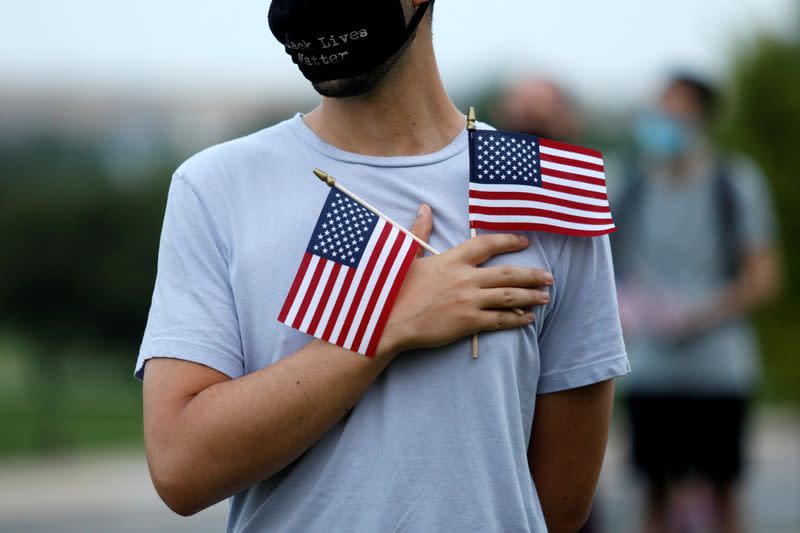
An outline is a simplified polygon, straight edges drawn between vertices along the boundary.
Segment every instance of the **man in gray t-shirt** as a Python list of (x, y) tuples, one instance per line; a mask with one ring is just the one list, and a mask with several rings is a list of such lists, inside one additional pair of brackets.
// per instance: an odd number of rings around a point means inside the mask
[[(144, 383), (145, 442), (152, 479), (163, 500), (178, 513), (189, 514), (230, 497), (229, 532), (533, 532), (578, 530), (587, 515), (602, 462), (613, 398), (613, 379), (629, 370), (622, 340), (608, 238), (569, 237), (545, 233), (483, 234), (469, 240), (467, 122), (444, 93), (433, 56), (429, 2), (422, 0), (368, 0), (347, 2), (275, 0), (270, 11), (270, 27), (324, 99), (315, 110), (249, 136), (204, 151), (182, 165), (172, 180), (161, 238), (156, 286), (135, 373)], [(373, 358), (366, 358), (282, 325), (277, 319), (328, 191), (310, 172), (315, 166), (329, 172), (362, 197), (445, 253), (414, 259)], [(470, 336), (479, 331), (480, 359), (471, 359)], [(522, 317), (511, 311), (516, 307), (527, 309)]]
[(743, 422), (748, 401), (758, 376), (758, 357), (753, 333), (745, 314), (768, 299), (775, 290), (777, 274), (774, 222), (763, 177), (753, 163), (743, 158), (722, 157), (713, 154), (707, 132), (713, 110), (714, 90), (707, 83), (692, 76), (676, 76), (664, 91), (658, 109), (641, 118), (635, 134), (647, 163), (615, 204), (619, 231), (613, 241), (620, 279), (620, 304), (628, 345), (636, 371), (623, 383), (631, 418), (634, 462), (649, 484), (648, 527), (658, 531), (667, 526), (668, 502), (677, 500), (671, 496), (691, 485), (685, 480), (694, 478), (710, 485), (714, 500), (715, 531), (740, 531), (733, 488), (741, 467)]

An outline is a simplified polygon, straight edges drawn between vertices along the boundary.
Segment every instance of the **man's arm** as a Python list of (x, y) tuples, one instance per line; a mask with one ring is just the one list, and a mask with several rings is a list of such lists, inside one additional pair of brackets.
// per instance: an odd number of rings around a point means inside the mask
[[(551, 275), (540, 270), (509, 267), (473, 268), (493, 256), (526, 248), (528, 240), (515, 235), (483, 235), (441, 255), (415, 260), (397, 299), (374, 359), (363, 358), (336, 346), (318, 340), (264, 369), (234, 380), (210, 368), (193, 363), (164, 358), (150, 360), (145, 367), (144, 384), (145, 443), (151, 476), (162, 499), (176, 512), (187, 516), (273, 475), (303, 454), (355, 405), (373, 381), (398, 353), (417, 348), (429, 348), (444, 345), (479, 331), (517, 328), (532, 322), (532, 313), (518, 316), (510, 309), (534, 307), (547, 301), (550, 295), (539, 288), (553, 283)], [(429, 209), (415, 227), (419, 236), (427, 240), (432, 220)]]
[(691, 310), (684, 322), (685, 331), (677, 331), (678, 337), (685, 338), (704, 333), (731, 320), (745, 315), (766, 304), (777, 295), (781, 284), (781, 267), (773, 211), (765, 178), (760, 170), (753, 162), (746, 159), (736, 158), (731, 183), (736, 194), (737, 215), (739, 219), (737, 242), (740, 246), (740, 265), (736, 277), (722, 287), (698, 309)]
[(587, 520), (603, 460), (608, 435), (613, 402), (614, 380), (608, 380), (585, 387), (541, 395), (537, 399), (531, 440), (528, 451), (529, 467), (539, 496), (549, 532), (556, 533), (566, 532), (573, 533), (579, 530)]
[(686, 317), (684, 328), (679, 334), (687, 337), (703, 333), (720, 325), (731, 319), (742, 316), (767, 303), (777, 295), (780, 285), (780, 263), (777, 250), (772, 246), (755, 249), (749, 249), (743, 254), (741, 267), (737, 277), (724, 287), (702, 307)]
[(151, 477), (160, 496), (177, 513), (186, 516), (197, 512), (268, 477), (296, 459), (351, 409), (391, 359), (390, 351), (374, 359), (359, 357), (341, 347), (315, 340), (299, 351), (262, 370), (234, 380), (208, 367), (191, 362), (165, 358), (149, 360), (145, 368), (144, 384), (145, 442)]

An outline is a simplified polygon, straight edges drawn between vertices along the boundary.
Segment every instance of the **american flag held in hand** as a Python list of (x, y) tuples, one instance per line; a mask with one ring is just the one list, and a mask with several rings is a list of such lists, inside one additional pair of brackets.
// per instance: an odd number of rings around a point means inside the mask
[(280, 322), (313, 336), (369, 357), (373, 357), (395, 299), (419, 246), (411, 237), (336, 189), (331, 189), (287, 298), (278, 318)]
[(529, 135), (487, 130), (470, 131), (470, 169), (469, 214), (471, 228), (499, 231), (541, 231), (580, 236), (599, 236), (615, 231), (607, 196), (602, 154), (596, 151)]

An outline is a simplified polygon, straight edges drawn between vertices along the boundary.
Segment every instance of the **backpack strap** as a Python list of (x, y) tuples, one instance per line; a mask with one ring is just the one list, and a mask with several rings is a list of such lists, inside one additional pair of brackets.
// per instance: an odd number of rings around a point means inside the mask
[(613, 206), (613, 215), (617, 231), (611, 234), (611, 244), (615, 259), (615, 272), (618, 279), (624, 279), (627, 273), (628, 267), (627, 263), (630, 256), (632, 246), (634, 246), (635, 232), (641, 218), (641, 207), (646, 185), (646, 181), (643, 175), (637, 171), (635, 166), (630, 166), (625, 182), (625, 188)]
[[(730, 164), (723, 158), (719, 158), (715, 164), (712, 195), (716, 214), (718, 241), (723, 260), (723, 270), (726, 281), (735, 278), (738, 274), (741, 267), (741, 208), (738, 194), (732, 181)], [(615, 269), (618, 279), (624, 279), (627, 273), (627, 259), (634, 245), (635, 233), (641, 220), (642, 202), (646, 186), (646, 179), (637, 171), (630, 171), (626, 180), (626, 187), (613, 207), (615, 223), (618, 229), (611, 236), (612, 247), (615, 255)]]
[(720, 157), (715, 166), (714, 185), (714, 199), (716, 206), (719, 242), (723, 259), (724, 275), (727, 280), (735, 278), (739, 273), (741, 266), (741, 218), (742, 214), (738, 195), (731, 177), (731, 169), (729, 163)]

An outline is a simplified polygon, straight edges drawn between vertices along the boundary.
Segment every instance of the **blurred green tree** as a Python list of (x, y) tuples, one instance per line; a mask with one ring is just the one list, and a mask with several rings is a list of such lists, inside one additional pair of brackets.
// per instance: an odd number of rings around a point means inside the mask
[[(0, 239), (4, 243), (0, 265), (0, 324), (28, 334), (49, 349), (87, 340), (131, 350), (140, 339), (155, 276), (155, 260), (170, 171), (125, 184), (113, 183), (93, 153), (50, 140), (5, 155), (2, 159), (6, 168), (3, 192), (0, 196)], [(174, 168), (174, 162), (170, 161), (163, 167)]]
[(124, 183), (113, 181), (97, 147), (61, 137), (45, 136), (34, 139), (21, 139), (0, 149), (0, 257), (0, 328), (28, 338), (23, 359), (32, 376), (27, 387), (31, 411), (30, 424), (34, 430), (32, 446), (39, 450), (58, 450), (71, 446), (70, 432), (62, 407), (67, 400), (65, 389), (66, 354), (76, 345), (89, 354), (119, 354), (132, 363), (143, 329), (154, 282), (158, 240), (169, 178), (176, 161), (171, 157), (149, 175)]
[(800, 199), (800, 153), (797, 146), (800, 139), (800, 41), (784, 39), (773, 36), (763, 36), (741, 51), (730, 76), (726, 116), (720, 126), (720, 136), (724, 144), (730, 148), (747, 154), (755, 159), (767, 173), (780, 226), (785, 279), (783, 292), (779, 303), (759, 314), (758, 321), (765, 358), (767, 395), (800, 402), (800, 360), (797, 356), (797, 342), (795, 336), (800, 317), (800, 219), (797, 215), (797, 204)]

